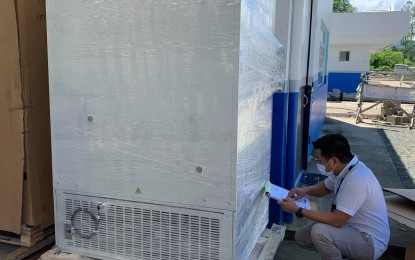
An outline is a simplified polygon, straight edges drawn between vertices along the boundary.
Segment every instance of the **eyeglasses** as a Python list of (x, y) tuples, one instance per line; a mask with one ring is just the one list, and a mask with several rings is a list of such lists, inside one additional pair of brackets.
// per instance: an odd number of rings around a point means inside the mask
[(314, 156), (310, 155), (310, 158), (320, 164), (322, 164), (319, 158)]

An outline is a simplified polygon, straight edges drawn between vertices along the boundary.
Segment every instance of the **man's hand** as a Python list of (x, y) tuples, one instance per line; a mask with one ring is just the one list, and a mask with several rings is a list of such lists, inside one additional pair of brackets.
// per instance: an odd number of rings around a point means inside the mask
[[(339, 210), (337, 210), (334, 212), (316, 211), (303, 209), (303, 216), (316, 222), (323, 223), (339, 228), (343, 227), (348, 221), (351, 217), (351, 216)], [(284, 199), (282, 200), (277, 200), (277, 202), (282, 208), (285, 212), (292, 213), (296, 213), (299, 208), (293, 199)]]
[(294, 188), (290, 190), (288, 194), (288, 198), (293, 198), (291, 199), (297, 200), (302, 198), (308, 194), (306, 193), (305, 189), (301, 188)]
[(292, 213), (296, 213), (298, 211), (299, 207), (295, 202), (294, 200), (288, 199), (285, 199), (281, 200), (277, 200), (277, 202), (282, 208), (285, 212)]

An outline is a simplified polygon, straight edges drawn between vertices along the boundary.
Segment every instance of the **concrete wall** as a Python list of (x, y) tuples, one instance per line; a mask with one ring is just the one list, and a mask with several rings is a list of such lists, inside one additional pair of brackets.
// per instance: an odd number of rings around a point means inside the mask
[[(360, 83), (360, 74), (369, 71), (370, 61), (370, 53), (398, 43), (400, 39), (408, 33), (408, 29), (410, 17), (408, 12), (400, 11), (398, 12), (377, 12), (332, 14), (332, 20), (328, 66), (329, 75), (328, 78), (328, 91), (337, 88), (347, 93), (354, 93), (358, 84)], [(340, 51), (350, 51), (349, 61), (340, 61)]]
[[(360, 44), (334, 44), (330, 45), (328, 62), (329, 72), (366, 72), (369, 70), (370, 60), (370, 45)], [(339, 57), (340, 55), (340, 51), (350, 51), (349, 61), (340, 61)]]
[(386, 37), (394, 36), (398, 38), (398, 39), (408, 33), (409, 23), (410, 16), (408, 12), (402, 11), (397, 12), (372, 12), (350, 13), (336, 13), (332, 15), (332, 35), (334, 38), (331, 43), (345, 43), (341, 37), (353, 38), (354, 42), (352, 43), (358, 43), (359, 40), (365, 40), (371, 37), (375, 37), (373, 43), (379, 43), (377, 37), (382, 36), (388, 36)]
[(339, 89), (343, 92), (348, 93), (355, 93), (358, 85), (361, 81), (360, 77), (361, 73), (355, 72), (346, 73), (340, 72), (330, 72), (328, 78), (328, 91), (330, 92), (335, 88)]

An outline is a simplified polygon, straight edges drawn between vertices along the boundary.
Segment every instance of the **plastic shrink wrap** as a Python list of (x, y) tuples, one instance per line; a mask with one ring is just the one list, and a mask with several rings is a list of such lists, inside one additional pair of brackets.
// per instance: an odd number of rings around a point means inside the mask
[(102, 258), (143, 259), (247, 259), (257, 240), (268, 222), (268, 200), (263, 192), (264, 182), (269, 179), (272, 102), (273, 92), (282, 91), (285, 75), (285, 50), (273, 34), (275, 19), (275, 1), (256, 0), (174, 1), (49, 0), (47, 6), (52, 141), (57, 245), (64, 250)]

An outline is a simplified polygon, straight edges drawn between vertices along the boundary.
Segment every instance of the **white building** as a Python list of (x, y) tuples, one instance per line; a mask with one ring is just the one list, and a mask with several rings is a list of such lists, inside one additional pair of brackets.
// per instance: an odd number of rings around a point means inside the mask
[(402, 37), (408, 34), (408, 28), (410, 20), (410, 16), (409, 12), (401, 11), (395, 12), (373, 12), (351, 13), (333, 13), (332, 18), (332, 22), (329, 53), (328, 68), (329, 74), (328, 91), (337, 88), (347, 93), (353, 93), (360, 81), (360, 74), (369, 71), (370, 59), (370, 53), (378, 51), (391, 46), (397, 44)]

